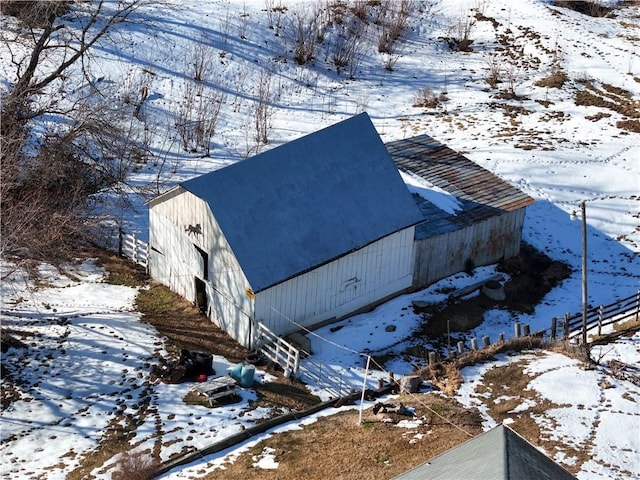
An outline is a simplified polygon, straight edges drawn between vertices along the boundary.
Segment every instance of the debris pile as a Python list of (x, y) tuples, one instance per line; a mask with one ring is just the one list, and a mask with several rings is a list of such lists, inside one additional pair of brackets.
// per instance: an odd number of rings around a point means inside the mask
[(152, 367), (151, 376), (152, 381), (160, 380), (166, 383), (174, 384), (186, 381), (206, 381), (207, 377), (215, 374), (212, 364), (213, 359), (212, 355), (201, 352), (187, 350), (182, 348), (180, 357), (177, 362), (169, 362), (165, 361), (160, 365), (155, 365)]

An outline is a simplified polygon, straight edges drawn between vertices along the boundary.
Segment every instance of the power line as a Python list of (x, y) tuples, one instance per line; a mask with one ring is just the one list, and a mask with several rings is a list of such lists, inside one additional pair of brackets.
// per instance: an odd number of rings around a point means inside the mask
[[(273, 307), (270, 307), (273, 311), (281, 315), (281, 316), (307, 333), (325, 342), (348, 352), (367, 358), (367, 371), (368, 369), (369, 362), (373, 362), (383, 374), (389, 376), (390, 372), (386, 371), (370, 354), (363, 353), (339, 344), (320, 335), (299, 324), (282, 313)], [(415, 393), (407, 392), (408, 395), (423, 407), (447, 423), (464, 433), (470, 437), (475, 436), (458, 425), (454, 423), (433, 409), (419, 398)], [(363, 394), (365, 388), (363, 384)]]

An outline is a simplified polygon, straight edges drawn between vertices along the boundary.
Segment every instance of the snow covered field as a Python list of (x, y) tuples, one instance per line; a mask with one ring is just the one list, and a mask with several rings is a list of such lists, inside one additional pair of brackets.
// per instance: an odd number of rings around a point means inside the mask
[[(484, 166), (537, 200), (527, 211), (523, 239), (552, 258), (570, 264), (574, 274), (548, 295), (532, 314), (515, 316), (496, 309), (472, 334), (496, 336), (517, 321), (547, 329), (551, 317), (580, 310), (581, 220), (571, 222), (569, 215), (587, 201), (589, 304), (597, 305), (634, 294), (640, 287), (640, 134), (616, 126), (626, 116), (602, 106), (576, 105), (576, 95), (588, 82), (603, 99), (609, 86), (627, 90), (637, 113), (640, 96), (640, 5), (616, 10), (612, 18), (593, 18), (537, 0), (513, 2), (462, 1), (420, 2), (404, 43), (394, 59), (377, 53), (375, 25), (365, 31), (353, 80), (336, 72), (330, 53), (331, 31), (313, 66), (298, 66), (290, 55), (294, 13), (308, 10), (310, 2), (282, 0), (281, 28), (270, 28), (265, 6), (275, 2), (222, 1), (176, 2), (143, 8), (138, 14), (151, 21), (130, 26), (120, 42), (100, 48), (90, 67), (96, 78), (104, 77), (123, 86), (145, 82), (150, 92), (140, 112), (153, 133), (149, 145), (153, 154), (132, 176), (134, 209), (119, 211), (126, 229), (145, 237), (147, 222), (144, 201), (179, 182), (281, 144), (366, 110), (385, 142), (425, 132)], [(44, 281), (36, 286), (20, 269), (6, 276), (12, 266), (2, 265), (2, 327), (30, 333), (30, 349), (13, 348), (2, 355), (2, 365), (21, 381), (22, 396), (1, 412), (0, 475), (9, 478), (63, 478), (102, 443), (106, 430), (121, 427), (136, 431), (129, 441), (133, 450), (157, 449), (164, 460), (190, 446), (202, 447), (237, 432), (269, 412), (247, 409), (254, 392), (244, 390), (242, 403), (220, 408), (184, 407), (185, 385), (150, 385), (147, 380), (154, 353), (163, 351), (163, 339), (132, 310), (136, 289), (105, 284), (102, 273), (91, 261), (69, 269), (72, 279), (43, 264), (40, 273)], [(640, 388), (609, 377), (599, 370), (583, 371), (574, 360), (552, 353), (501, 358), (497, 363), (466, 369), (459, 399), (486, 412), (476, 387), (490, 368), (520, 361), (531, 380), (532, 402), (548, 400), (556, 406), (535, 419), (545, 437), (561, 437), (567, 449), (547, 453), (571, 466), (576, 450), (589, 450), (591, 459), (580, 466), (579, 479), (640, 478)], [(475, 280), (457, 275), (420, 292), (392, 300), (371, 313), (350, 318), (337, 333), (321, 328), (311, 340), (317, 359), (347, 373), (361, 385), (364, 372), (362, 354), (405, 339), (420, 319), (402, 310), (414, 300), (440, 301), (442, 287), (460, 287)], [(225, 94), (210, 156), (183, 151), (172, 125), (174, 112), (183, 99), (194, 43), (202, 41), (214, 56), (207, 88)], [(254, 120), (257, 87), (263, 71), (270, 74), (272, 106), (267, 146), (254, 142)], [(439, 37), (451, 36), (457, 22), (469, 12), (482, 12), (471, 33), (473, 52), (452, 52)], [(640, 365), (640, 335), (604, 347), (593, 355)], [(434, 109), (413, 107), (419, 92), (427, 87), (443, 100)], [(194, 478), (198, 469), (212, 467), (222, 459), (208, 458), (204, 464), (167, 473), (163, 478)], [(536, 86), (558, 66), (569, 76), (562, 88)], [(502, 82), (494, 90), (487, 81), (492, 65), (498, 63)], [(90, 474), (95, 478), (109, 478), (115, 457)], [(402, 314), (404, 320), (392, 334), (383, 328)], [(0, 76), (11, 81), (11, 65), (2, 60)], [(400, 374), (410, 372), (411, 365), (399, 363), (388, 367)], [(477, 270), (477, 279), (493, 274), (492, 266)], [(218, 372), (230, 366), (223, 358), (216, 358)], [(513, 415), (527, 413), (527, 403), (514, 408)], [(517, 98), (506, 98), (500, 93), (510, 88)], [(485, 413), (486, 429), (497, 422)], [(259, 372), (258, 381), (269, 381), (269, 375)], [(600, 386), (605, 378), (614, 388)], [(383, 67), (393, 59), (393, 71)]]

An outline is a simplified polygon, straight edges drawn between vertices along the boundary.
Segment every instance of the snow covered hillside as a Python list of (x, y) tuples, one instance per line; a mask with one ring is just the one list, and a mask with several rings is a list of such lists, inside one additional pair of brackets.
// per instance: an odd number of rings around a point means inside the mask
[[(608, 16), (594, 17), (542, 0), (493, 2), (484, 0), (425, 0), (386, 2), (279, 0), (171, 0), (142, 4), (131, 23), (96, 48), (87, 66), (96, 83), (116, 91), (115, 101), (135, 99), (140, 108), (131, 121), (133, 133), (146, 153), (135, 161), (129, 183), (131, 206), (107, 199), (106, 209), (120, 226), (146, 239), (148, 222), (145, 202), (180, 182), (243, 159), (366, 111), (385, 142), (425, 133), (459, 151), (537, 200), (527, 211), (523, 240), (573, 269), (570, 277), (548, 294), (533, 313), (513, 315), (497, 309), (472, 333), (493, 335), (517, 321), (547, 329), (550, 318), (581, 309), (581, 221), (570, 218), (586, 202), (589, 305), (605, 304), (638, 292), (640, 278), (640, 3), (601, 1), (615, 7)], [(0, 477), (64, 479), (107, 441), (106, 432), (123, 427), (135, 433), (129, 439), (132, 450), (153, 451), (162, 461), (189, 448), (200, 448), (245, 428), (270, 413), (248, 407), (255, 394), (246, 389), (241, 403), (218, 409), (199, 408), (183, 411), (184, 385), (149, 385), (148, 373), (155, 354), (163, 352), (163, 339), (133, 311), (134, 288), (103, 284), (103, 272), (91, 262), (68, 267), (68, 277), (43, 264), (40, 285), (3, 261), (1, 326), (29, 336), (30, 349), (12, 348), (2, 355), (2, 366), (21, 381), (21, 392), (1, 414)], [(552, 353), (498, 360), (500, 368), (517, 361), (530, 377), (531, 398), (513, 407), (512, 417), (536, 403), (553, 402), (553, 409), (535, 418), (545, 438), (562, 439), (568, 448), (547, 452), (564, 465), (578, 465), (578, 479), (640, 478), (640, 388), (618, 379), (611, 390), (598, 386), (605, 376), (601, 371), (583, 371), (571, 359)], [(414, 295), (399, 297), (368, 314), (353, 317), (338, 332), (318, 331), (334, 344), (313, 344), (318, 360), (349, 373), (361, 386), (365, 370), (360, 353), (404, 340), (421, 318), (403, 312), (413, 300), (442, 301), (442, 288), (456, 288), (472, 280), (455, 276)], [(467, 383), (458, 395), (461, 403), (481, 410), (487, 428), (504, 419), (492, 418), (483, 398), (509, 399), (475, 390), (492, 364), (463, 371)], [(598, 352), (602, 359), (615, 358), (640, 366), (640, 335)], [(172, 471), (163, 478), (193, 478), (209, 473), (226, 459), (218, 456), (196, 467)], [(86, 478), (109, 478), (118, 456), (101, 459)], [(400, 316), (405, 322), (391, 335), (364, 335)], [(0, 79), (5, 87), (16, 74), (6, 55), (0, 55)], [(190, 127), (203, 118), (216, 121), (202, 139)], [(390, 44), (395, 19), (406, 18), (402, 35)], [(50, 92), (68, 99), (85, 86), (79, 79), (68, 92)], [(400, 375), (411, 371), (412, 365), (399, 363), (393, 366)], [(575, 452), (587, 448), (590, 459), (582, 464)], [(478, 270), (478, 278), (495, 273), (491, 266)], [(230, 366), (224, 358), (215, 358), (221, 372)], [(258, 372), (258, 381), (269, 382), (269, 374)]]

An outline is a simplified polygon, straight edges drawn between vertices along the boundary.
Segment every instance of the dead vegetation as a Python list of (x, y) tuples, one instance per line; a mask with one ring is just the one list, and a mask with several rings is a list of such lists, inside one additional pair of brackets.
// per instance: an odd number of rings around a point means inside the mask
[(562, 88), (568, 80), (568, 76), (565, 72), (561, 71), (554, 71), (549, 75), (535, 82), (536, 86), (548, 88)]
[(598, 85), (591, 81), (587, 80), (583, 82), (584, 88), (576, 92), (576, 105), (583, 106), (593, 106), (613, 111), (628, 118), (617, 121), (616, 126), (621, 129), (632, 132), (640, 132), (640, 101), (636, 100), (627, 90), (605, 83)]
[[(321, 419), (300, 429), (277, 434), (259, 443), (248, 452), (241, 455), (232, 463), (225, 464), (224, 470), (216, 470), (203, 478), (208, 479), (242, 479), (319, 480), (330, 478), (369, 480), (387, 480), (465, 441), (481, 432), (480, 418), (477, 413), (464, 408), (455, 401), (433, 394), (416, 396), (402, 395), (398, 400), (408, 407), (415, 409), (415, 423), (409, 428), (398, 428), (394, 423), (384, 420), (384, 415), (374, 415), (370, 409), (365, 411), (362, 425), (358, 424), (359, 411), (353, 410), (335, 414)], [(255, 466), (266, 450), (272, 453), (275, 462), (279, 463), (277, 470), (265, 470)]]
[(462, 383), (462, 376), (460, 372), (465, 367), (477, 364), (486, 363), (495, 360), (495, 356), (500, 353), (511, 352), (519, 352), (525, 350), (539, 349), (545, 346), (542, 338), (534, 336), (527, 336), (514, 339), (504, 342), (496, 342), (488, 347), (477, 350), (473, 350), (458, 357), (421, 368), (416, 373), (424, 380), (432, 384), (447, 396), (453, 396)]

